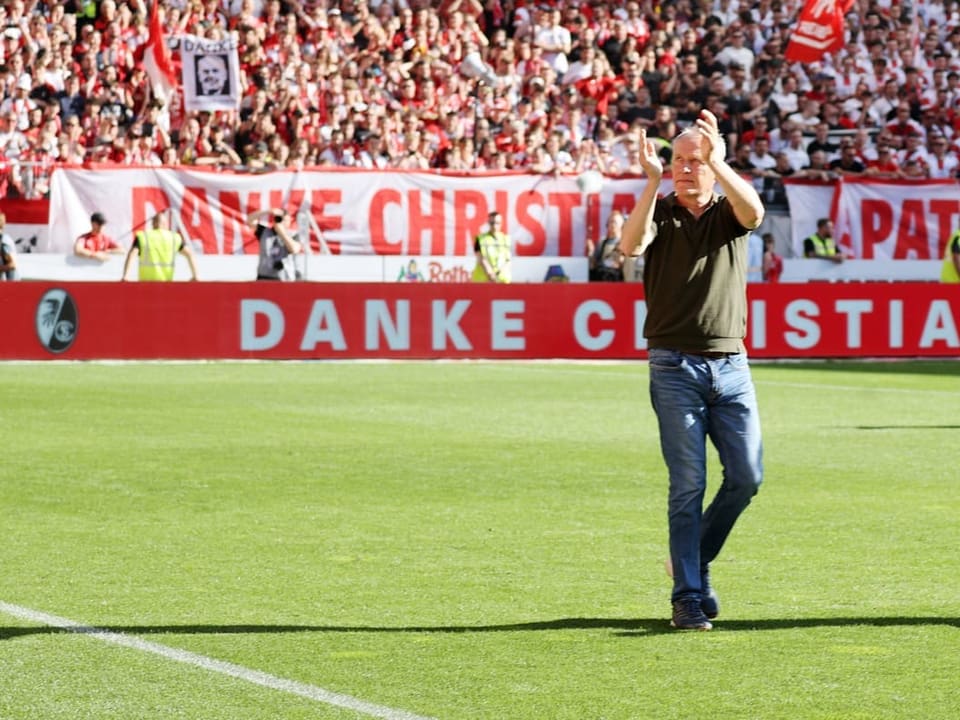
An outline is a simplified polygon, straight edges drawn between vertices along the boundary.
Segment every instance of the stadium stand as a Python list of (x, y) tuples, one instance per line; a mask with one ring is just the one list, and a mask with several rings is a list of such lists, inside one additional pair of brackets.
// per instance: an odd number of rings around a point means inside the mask
[(780, 168), (802, 174), (812, 142), (828, 165), (840, 156), (840, 138), (851, 138), (862, 167), (886, 177), (956, 178), (960, 151), (960, 4), (955, 0), (858, 0), (846, 16), (844, 49), (813, 64), (789, 63), (784, 54), (801, 0), (629, 0), (623, 3), (577, 1), (443, 0), (434, 3), (400, 0), (176, 0), (162, 3), (162, 23), (169, 38), (185, 32), (214, 40), (235, 32), (240, 48), (242, 103), (236, 112), (186, 112), (178, 94), (165, 103), (153, 98), (143, 63), (149, 6), (142, 0), (6, 0), (0, 7), (0, 196), (10, 198), (44, 198), (51, 170), (59, 164), (202, 165), (251, 171), (327, 165), (465, 171), (484, 167), (571, 173), (593, 168), (609, 174), (635, 173), (636, 130), (643, 126), (669, 153), (669, 139), (705, 106), (719, 113), (732, 158), (739, 143), (762, 144), (771, 159), (784, 152), (790, 159), (763, 169), (775, 182)]

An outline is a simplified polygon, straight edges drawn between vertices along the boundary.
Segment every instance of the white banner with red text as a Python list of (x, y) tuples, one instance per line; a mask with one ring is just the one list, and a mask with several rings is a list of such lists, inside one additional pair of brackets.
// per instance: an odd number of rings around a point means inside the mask
[[(445, 283), (314, 284), (310, 283), (2, 283), (0, 310), (4, 319), (4, 341), (0, 346), (0, 359), (429, 359), (542, 359), (639, 359), (647, 355), (642, 330), (647, 312), (640, 283), (566, 283), (510, 286)], [(960, 295), (954, 286), (931, 283), (810, 283), (750, 285), (747, 348), (757, 358), (960, 357)]]
[[(612, 208), (628, 211), (643, 186), (643, 179), (606, 179), (599, 195), (581, 196), (574, 178), (522, 175), (479, 175), (469, 179), (448, 176), (385, 171), (309, 172), (310, 182), (318, 184), (308, 193), (300, 187), (306, 181), (303, 173), (273, 173), (255, 176), (203, 171), (136, 169), (58, 170), (53, 173), (53, 202), (0, 201), (7, 216), (8, 232), (17, 231), (19, 252), (71, 252), (74, 238), (89, 229), (88, 216), (96, 209), (108, 215), (107, 232), (125, 247), (155, 207), (175, 207), (178, 224), (204, 254), (256, 253), (256, 244), (242, 214), (275, 202), (303, 211), (296, 214), (315, 251), (321, 251), (321, 235), (334, 254), (470, 255), (472, 235), (485, 223), (485, 208), (508, 209), (507, 221), (519, 255), (582, 256), (587, 232), (598, 237)], [(791, 247), (795, 256), (803, 256), (803, 240), (815, 231), (818, 217), (833, 217), (837, 222), (836, 234), (853, 256), (862, 259), (939, 259), (951, 231), (960, 225), (960, 185), (951, 181), (901, 182), (848, 178), (840, 183), (785, 180), (790, 209)], [(671, 186), (665, 181), (662, 190), (667, 193)]]
[(951, 180), (937, 180), (920, 182), (845, 178), (833, 185), (825, 185), (808, 181), (785, 181), (791, 215), (792, 247), (796, 256), (803, 257), (803, 240), (816, 231), (818, 218), (831, 218), (834, 222), (834, 237), (851, 256), (865, 260), (938, 260), (942, 258), (946, 244), (951, 234), (960, 224), (960, 184)]
[[(204, 254), (257, 253), (257, 242), (247, 221), (248, 215), (265, 208), (284, 207), (296, 221), (298, 231), (317, 253), (328, 248), (333, 254), (422, 255), (473, 255), (473, 239), (485, 226), (490, 211), (499, 210), (505, 217), (505, 228), (513, 240), (515, 256), (584, 256), (587, 235), (598, 237), (612, 209), (630, 212), (646, 181), (635, 178), (606, 178), (599, 194), (583, 194), (574, 176), (485, 173), (458, 175), (403, 171), (310, 170), (249, 174), (178, 168), (58, 169), (52, 176), (47, 252), (69, 252), (76, 237), (89, 229), (88, 218), (94, 210), (107, 214), (107, 232), (124, 247), (156, 212), (172, 208), (176, 227)], [(666, 179), (660, 189), (668, 193), (673, 187)]]

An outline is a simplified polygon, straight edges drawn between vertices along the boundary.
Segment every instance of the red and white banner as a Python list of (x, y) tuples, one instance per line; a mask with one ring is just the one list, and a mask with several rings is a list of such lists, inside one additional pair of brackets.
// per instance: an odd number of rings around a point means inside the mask
[(20, 255), (39, 252), (45, 252), (48, 245), (47, 237), (48, 203), (44, 200), (0, 199), (0, 210), (4, 215), (6, 223), (3, 231), (14, 240), (16, 252)]
[[(646, 180), (606, 178), (599, 194), (581, 194), (575, 178), (516, 174), (479, 174), (468, 177), (415, 172), (343, 170), (280, 172), (254, 175), (171, 168), (100, 168), (96, 170), (58, 169), (53, 174), (48, 226), (22, 229), (34, 252), (71, 253), (75, 238), (89, 229), (88, 218), (95, 209), (108, 214), (107, 232), (124, 246), (156, 210), (173, 207), (180, 228), (204, 254), (256, 253), (257, 245), (245, 221), (246, 214), (262, 207), (284, 205), (298, 221), (298, 231), (308, 236), (315, 251), (320, 249), (320, 235), (334, 254), (425, 255), (472, 255), (472, 241), (492, 207), (503, 211), (518, 256), (583, 256), (587, 233), (597, 236), (613, 208), (629, 213)], [(952, 181), (888, 181), (857, 178), (831, 184), (800, 180), (785, 180), (790, 212), (792, 246), (797, 257), (803, 257), (803, 240), (815, 231), (818, 217), (833, 217), (837, 239), (859, 260), (940, 259), (948, 235), (960, 224), (960, 185)], [(35, 211), (29, 219), (10, 200), (2, 202), (9, 223), (37, 223)], [(672, 189), (667, 179), (660, 189), (665, 193)]]
[(806, 0), (800, 14), (797, 26), (792, 31), (785, 53), (785, 58), (790, 62), (814, 63), (821, 60), (825, 54), (839, 50), (844, 45), (844, 16), (853, 4), (853, 0)]
[(792, 220), (793, 248), (798, 258), (803, 256), (803, 240), (815, 231), (818, 217), (831, 217), (834, 221), (834, 235), (840, 245), (850, 251), (854, 257), (866, 260), (937, 260), (942, 258), (947, 240), (960, 223), (960, 185), (951, 180), (917, 182), (845, 178), (831, 187), (802, 181), (785, 181)]
[[(76, 237), (89, 229), (88, 218), (95, 209), (107, 214), (109, 234), (126, 247), (135, 231), (143, 227), (156, 212), (172, 207), (177, 228), (205, 254), (255, 253), (258, 245), (246, 221), (248, 214), (262, 208), (284, 206), (297, 221), (298, 231), (318, 251), (322, 239), (334, 254), (473, 255), (473, 241), (494, 208), (504, 215), (506, 228), (514, 243), (516, 256), (584, 256), (587, 234), (597, 237), (613, 208), (629, 213), (646, 182), (636, 178), (607, 178), (599, 194), (582, 194), (574, 176), (533, 175), (521, 173), (449, 175), (426, 172), (347, 170), (311, 170), (248, 174), (179, 168), (57, 169), (52, 178), (48, 252), (69, 252)], [(660, 187), (664, 194), (672, 190), (671, 183), (665, 180)]]
[(960, 187), (954, 180), (926, 181), (921, 188), (908, 182), (884, 181), (867, 184), (857, 179), (843, 179), (838, 185), (835, 199), (834, 232), (839, 242), (852, 249), (855, 256), (864, 259), (939, 259), (943, 257), (945, 245), (960, 221)]
[[(308, 284), (304, 283), (63, 283), (0, 283), (0, 312), (4, 319), (4, 342), (0, 344), (0, 359), (354, 359), (358, 358), (639, 359), (647, 354), (642, 332), (646, 312), (642, 285), (635, 283), (570, 283), (510, 286), (449, 283)], [(960, 357), (960, 296), (955, 287), (936, 283), (817, 283), (809, 284), (758, 284), (749, 286), (748, 350), (757, 358), (884, 357)]]

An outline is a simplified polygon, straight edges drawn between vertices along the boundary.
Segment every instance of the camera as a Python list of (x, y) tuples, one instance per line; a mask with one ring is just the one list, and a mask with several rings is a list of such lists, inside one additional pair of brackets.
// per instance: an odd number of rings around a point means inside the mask
[(278, 213), (273, 215), (273, 219), (275, 223), (278, 223), (283, 221), (284, 217), (284, 215), (280, 213)]

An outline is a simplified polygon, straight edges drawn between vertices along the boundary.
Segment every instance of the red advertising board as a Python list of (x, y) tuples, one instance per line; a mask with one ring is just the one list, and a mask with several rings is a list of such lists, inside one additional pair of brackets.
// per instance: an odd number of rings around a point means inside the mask
[[(0, 306), (4, 320), (0, 344), (0, 359), (219, 359), (480, 358), (525, 359), (539, 358), (616, 359), (645, 357), (643, 287), (639, 284), (548, 283), (505, 286), (460, 284), (316, 283), (65, 283), (0, 283)], [(960, 356), (960, 287), (933, 283), (810, 283), (750, 286), (747, 348), (757, 358)]]

